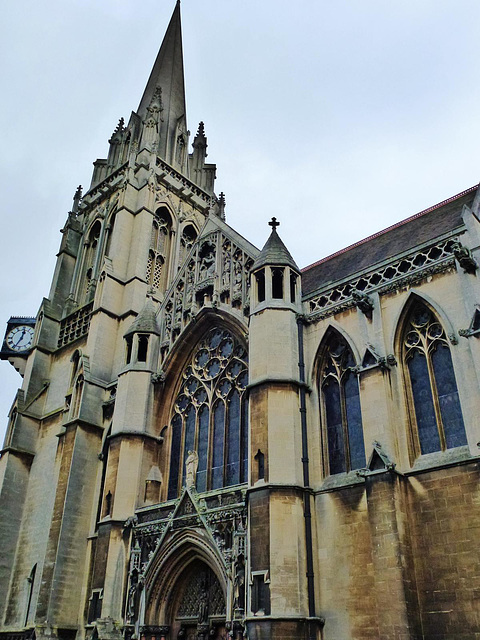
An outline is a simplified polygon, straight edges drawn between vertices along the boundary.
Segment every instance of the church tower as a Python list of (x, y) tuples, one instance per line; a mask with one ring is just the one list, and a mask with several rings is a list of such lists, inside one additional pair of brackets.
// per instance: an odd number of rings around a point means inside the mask
[(203, 121), (199, 124), (190, 155), (186, 115), (180, 7), (177, 2), (140, 103), (126, 124), (122, 117), (111, 135), (107, 158), (95, 160), (91, 185), (84, 194), (79, 186), (64, 228), (51, 289), (35, 319), (11, 318), (10, 343), (1, 352), (25, 377), (16, 399), (1, 460), (3, 482), (0, 495), (0, 521), (5, 555), (0, 567), (0, 619), (3, 630), (53, 638), (142, 636), (160, 638), (182, 637), (191, 629), (218, 638), (227, 627), (241, 633), (245, 611), (246, 520), (245, 493), (248, 471), (248, 414), (247, 410), (249, 281), (247, 275), (258, 251), (224, 223), (225, 196), (214, 195), (215, 165), (206, 163), (207, 140)]
[(336, 640), (402, 638), (406, 640), (477, 637), (480, 618), (479, 584), (480, 362), (480, 190), (476, 186), (300, 270), (277, 232), (278, 220), (271, 218), (271, 232), (261, 252), (225, 222), (226, 195), (214, 193), (216, 166), (206, 162), (208, 142), (203, 121), (190, 142), (186, 116), (180, 7), (177, 3), (137, 110), (114, 126), (105, 158), (95, 160), (91, 184), (85, 191), (78, 186), (63, 229), (51, 288), (35, 317), (11, 316), (0, 352), (24, 379), (14, 400), (0, 462), (0, 640)]

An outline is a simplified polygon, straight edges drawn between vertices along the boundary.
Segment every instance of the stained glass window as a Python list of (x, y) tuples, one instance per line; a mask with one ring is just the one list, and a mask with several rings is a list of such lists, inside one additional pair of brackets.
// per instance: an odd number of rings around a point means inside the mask
[(412, 309), (407, 322), (403, 343), (403, 357), (407, 367), (412, 403), (412, 415), (416, 428), (414, 432), (415, 448), (422, 454), (458, 447), (467, 443), (463, 419), (449, 346), (443, 328), (434, 314), (423, 304), (419, 302)]
[(326, 345), (320, 370), (320, 392), (322, 403), (322, 416), (324, 427), (328, 464), (328, 473), (333, 474), (345, 472), (365, 466), (365, 454), (358, 380), (354, 372), (355, 363), (350, 349), (344, 339), (335, 333), (330, 335)]
[(196, 487), (199, 492), (247, 482), (248, 438), (246, 387), (248, 383), (247, 353), (237, 339), (226, 329), (215, 328), (199, 343), (183, 373), (181, 385), (175, 400), (171, 422), (171, 451), (168, 498), (174, 498), (185, 483), (185, 463), (189, 451), (197, 451), (198, 465), (196, 476)]

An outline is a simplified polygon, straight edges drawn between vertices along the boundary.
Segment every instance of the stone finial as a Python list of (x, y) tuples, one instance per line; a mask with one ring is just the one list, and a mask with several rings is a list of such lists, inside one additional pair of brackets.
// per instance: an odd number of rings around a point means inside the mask
[(122, 131), (123, 131), (124, 127), (124, 119), (125, 118), (121, 117), (114, 132), (114, 133), (118, 133)]
[(82, 198), (82, 187), (83, 186), (79, 185), (76, 190), (74, 195), (73, 200), (72, 212), (76, 214), (78, 213), (78, 210), (80, 202)]
[(272, 217), (271, 221), (268, 222), (269, 226), (271, 226), (273, 230), (277, 230), (276, 229), (280, 224), (281, 223), (277, 221), (276, 217)]
[(225, 209), (226, 203), (224, 191), (219, 194), (218, 205), (218, 216), (223, 220), (225, 220)]

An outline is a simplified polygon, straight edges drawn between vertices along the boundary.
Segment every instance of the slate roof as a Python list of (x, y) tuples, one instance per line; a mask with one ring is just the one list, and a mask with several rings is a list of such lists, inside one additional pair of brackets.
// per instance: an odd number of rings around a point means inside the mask
[(298, 272), (299, 269), (294, 260), (273, 226), (271, 234), (253, 265), (252, 269), (257, 269), (266, 265), (290, 266)]
[(327, 284), (336, 282), (360, 272), (368, 270), (388, 259), (412, 249), (463, 226), (462, 211), (464, 205), (471, 206), (478, 188), (475, 186), (367, 238), (302, 269), (302, 288), (303, 296), (308, 296)]
[(160, 335), (160, 331), (158, 325), (156, 317), (156, 310), (151, 298), (147, 298), (145, 304), (127, 331), (125, 332), (124, 337), (125, 337), (134, 333), (150, 333)]

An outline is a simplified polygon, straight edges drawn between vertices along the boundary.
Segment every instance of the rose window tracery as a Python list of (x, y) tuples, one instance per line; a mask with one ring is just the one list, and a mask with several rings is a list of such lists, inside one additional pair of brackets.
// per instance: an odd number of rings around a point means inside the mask
[(198, 345), (183, 373), (181, 386), (174, 402), (171, 423), (172, 432), (168, 499), (175, 498), (185, 483), (185, 464), (189, 451), (196, 451), (198, 456), (198, 467), (196, 471), (196, 487), (199, 492), (247, 482), (247, 434), (248, 430), (246, 388), (248, 383), (247, 354), (245, 349), (227, 329), (214, 328)]

